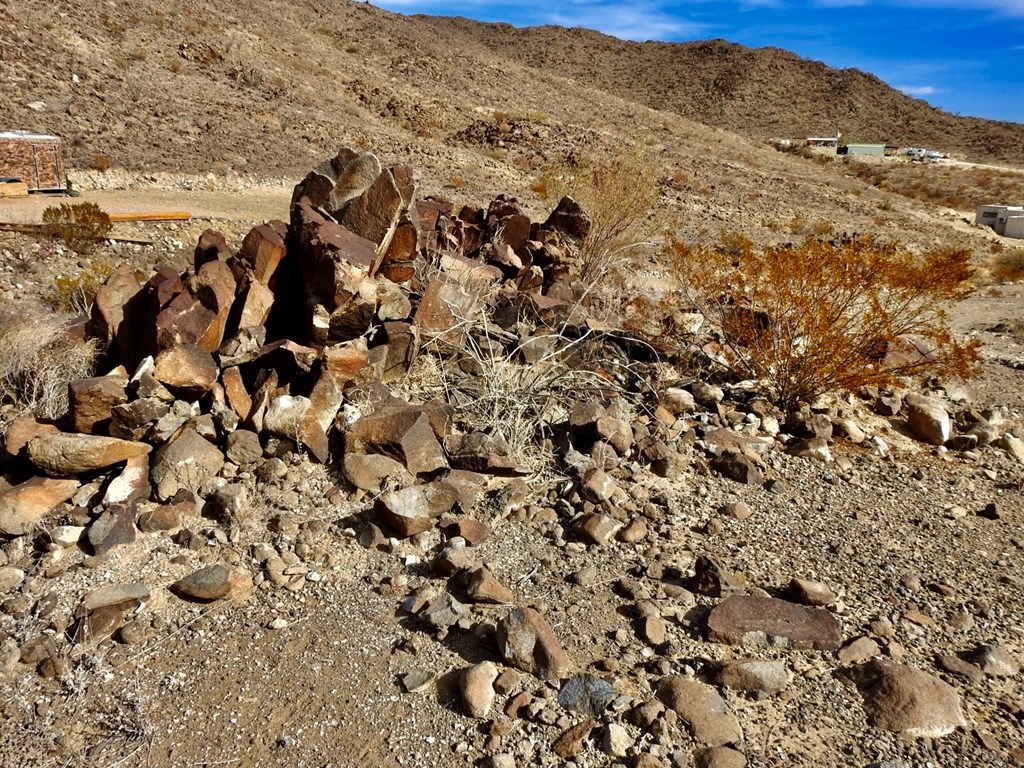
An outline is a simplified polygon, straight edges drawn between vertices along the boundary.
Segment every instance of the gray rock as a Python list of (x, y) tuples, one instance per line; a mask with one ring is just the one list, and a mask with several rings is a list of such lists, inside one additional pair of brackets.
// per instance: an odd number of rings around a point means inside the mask
[(155, 452), (151, 466), (150, 475), (155, 488), (155, 495), (159, 500), (166, 501), (183, 489), (196, 493), (203, 484), (217, 475), (223, 466), (224, 458), (219, 449), (190, 428), (186, 428), (171, 442), (164, 445)]
[(613, 687), (606, 681), (596, 676), (584, 674), (569, 679), (563, 686), (558, 695), (558, 701), (561, 706), (571, 711), (592, 717), (600, 717), (614, 697)]
[(982, 670), (985, 675), (996, 677), (1014, 677), (1020, 672), (1020, 665), (1016, 658), (1000, 645), (986, 644), (977, 648), (971, 655), (970, 660)]
[(456, 624), (461, 620), (469, 616), (469, 609), (449, 593), (445, 593), (430, 602), (429, 606), (419, 614), (431, 627), (438, 631), (445, 631)]
[(229, 434), (226, 441), (226, 455), (228, 459), (240, 467), (250, 467), (262, 459), (263, 451), (258, 434), (250, 430), (238, 429)]
[(115, 505), (106, 511), (89, 526), (86, 535), (95, 555), (100, 556), (104, 555), (116, 547), (129, 544), (135, 541), (136, 533), (134, 522), (134, 512), (132, 508), (124, 505)]

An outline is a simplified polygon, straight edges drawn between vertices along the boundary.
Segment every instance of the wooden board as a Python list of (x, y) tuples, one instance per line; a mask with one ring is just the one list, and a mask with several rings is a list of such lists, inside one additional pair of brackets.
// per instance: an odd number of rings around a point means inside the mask
[(188, 220), (192, 217), (189, 212), (155, 212), (133, 213), (112, 213), (108, 214), (111, 222), (152, 222), (182, 220)]
[(9, 197), (19, 197), (28, 196), (28, 185), (24, 182), (13, 182), (9, 183), (0, 183), (0, 198)]

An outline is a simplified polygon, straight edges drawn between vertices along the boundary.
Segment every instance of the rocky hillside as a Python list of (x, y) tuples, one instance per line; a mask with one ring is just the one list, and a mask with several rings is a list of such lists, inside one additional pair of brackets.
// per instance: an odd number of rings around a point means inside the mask
[[(869, 75), (849, 70), (837, 71), (778, 50), (750, 50), (718, 41), (683, 45), (626, 43), (594, 33), (549, 28), (522, 30), (461, 20), (396, 16), (363, 3), (336, 2), (329, 13), (303, 3), (257, 5), (243, 13), (221, 0), (160, 3), (144, 0), (129, 7), (114, 5), (99, 10), (72, 2), (0, 4), (0, 33), (4, 40), (0, 85), (16, 97), (4, 105), (3, 126), (56, 132), (69, 138), (77, 166), (96, 164), (140, 170), (223, 171), (293, 175), (344, 142), (370, 141), (376, 149), (431, 170), (506, 161), (497, 188), (568, 150), (619, 139), (692, 145), (691, 155), (713, 140), (696, 122), (754, 137), (816, 133), (842, 128), (848, 136), (936, 146), (974, 158), (1021, 164), (1022, 126), (953, 117), (900, 94)], [(524, 120), (511, 144), (479, 146), (466, 138), (480, 135), (478, 122), (496, 112)]]

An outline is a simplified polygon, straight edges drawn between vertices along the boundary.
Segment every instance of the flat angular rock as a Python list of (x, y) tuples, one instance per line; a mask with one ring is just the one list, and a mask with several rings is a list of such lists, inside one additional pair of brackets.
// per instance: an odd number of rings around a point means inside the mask
[(915, 437), (925, 442), (935, 445), (944, 445), (952, 435), (952, 423), (949, 415), (942, 403), (935, 399), (918, 395), (910, 395), (906, 399), (908, 426)]
[(101, 436), (65, 433), (50, 434), (40, 433), (28, 443), (28, 455), (33, 464), (51, 476), (68, 476), (103, 469), (138, 456), (148, 454), (153, 448), (148, 444)]
[(112, 409), (116, 406), (127, 402), (127, 377), (118, 375), (105, 376), (76, 380), (69, 385), (69, 408), (74, 431), (85, 434), (105, 434), (111, 419)]
[(271, 402), (264, 416), (263, 425), (264, 429), (272, 434), (290, 439), (305, 447), (318, 462), (325, 464), (329, 456), (329, 444), (327, 436), (319, 421), (311, 400), (303, 396), (280, 395)]
[(728, 598), (713, 609), (707, 620), (707, 632), (709, 640), (730, 645), (763, 645), (768, 644), (797, 649), (835, 650), (842, 641), (841, 627), (835, 617), (827, 611), (799, 605), (775, 598), (736, 595)]
[(864, 706), (870, 724), (881, 729), (903, 734), (915, 738), (939, 738), (967, 725), (961, 707), (959, 695), (954, 688), (936, 677), (915, 668), (883, 662), (871, 662), (859, 670), (858, 677), (864, 700)]
[(713, 597), (727, 597), (744, 591), (743, 585), (733, 573), (719, 562), (705, 555), (699, 555), (694, 563), (695, 574), (691, 584), (692, 589), (698, 593)]
[(154, 486), (157, 499), (166, 501), (183, 489), (196, 493), (200, 486), (217, 475), (223, 467), (224, 458), (219, 449), (190, 428), (186, 428), (179, 433), (172, 442), (166, 443), (155, 452), (151, 462), (150, 478)]
[(252, 583), (247, 574), (224, 564), (213, 564), (200, 569), (173, 583), (170, 587), (171, 591), (183, 598), (204, 602), (208, 602), (223, 598), (238, 596)]
[(448, 592), (432, 600), (425, 610), (418, 614), (427, 624), (437, 631), (445, 631), (469, 616), (469, 609)]
[(0, 534), (7, 536), (20, 536), (29, 532), (38, 523), (46, 518), (54, 509), (73, 496), (81, 485), (77, 479), (54, 479), (37, 477), (0, 492)]
[(86, 534), (94, 555), (102, 556), (119, 546), (129, 544), (135, 541), (136, 533), (134, 522), (134, 513), (131, 507), (123, 505), (115, 505), (106, 511), (89, 526)]
[(457, 499), (455, 489), (443, 482), (436, 482), (428, 484), (412, 486), (382, 494), (375, 503), (375, 509), (383, 522), (401, 538), (407, 538), (432, 528), (438, 518), (451, 510)]
[(271, 224), (263, 224), (250, 230), (243, 240), (238, 256), (249, 269), (254, 279), (260, 284), (271, 289), (276, 287), (279, 266), (286, 255), (286, 249), (284, 238)]
[(533, 674), (542, 680), (554, 680), (566, 677), (571, 663), (547, 621), (534, 609), (526, 607), (515, 609), (497, 622), (497, 639), (499, 650), (505, 660), (514, 667)]
[(41, 433), (59, 434), (60, 430), (55, 426), (37, 421), (35, 418), (25, 416), (16, 418), (11, 423), (5, 436), (4, 449), (9, 456), (22, 456), (27, 454), (27, 447), (32, 438)]
[(346, 451), (366, 453), (381, 453), (400, 461), (414, 475), (428, 475), (448, 467), (448, 463), (428, 416), (422, 409), (411, 407), (388, 409), (362, 418), (355, 422), (346, 433)]
[(738, 720), (729, 710), (725, 701), (714, 688), (698, 681), (679, 676), (668, 676), (659, 682), (656, 693), (658, 699), (675, 712), (688, 725), (695, 740), (704, 745), (714, 747), (742, 742), (743, 733)]
[(844, 664), (855, 664), (865, 662), (881, 654), (881, 649), (878, 643), (870, 637), (863, 636), (853, 640), (845, 646), (839, 650), (838, 655), (839, 661)]
[(508, 604), (514, 601), (514, 594), (496, 579), (489, 569), (484, 566), (479, 566), (466, 575), (466, 595), (470, 602), (492, 604)]
[(772, 694), (780, 693), (788, 687), (792, 678), (785, 661), (751, 660), (730, 660), (721, 662), (716, 665), (713, 678), (716, 683), (731, 689)]
[(1015, 677), (1020, 671), (1020, 663), (1011, 653), (1001, 646), (992, 644), (983, 644), (970, 654), (970, 660), (982, 670), (985, 675), (996, 677)]
[(519, 474), (521, 469), (518, 463), (512, 455), (510, 447), (505, 439), (499, 435), (489, 435), (479, 431), (453, 436), (446, 442), (452, 467), (463, 470), (504, 476)]
[(210, 352), (194, 344), (178, 344), (164, 349), (155, 359), (154, 377), (176, 395), (185, 399), (197, 399), (212, 389), (218, 378), (219, 370)]
[(711, 467), (724, 477), (739, 483), (750, 485), (761, 485), (764, 479), (760, 469), (752, 460), (743, 454), (733, 451), (725, 451), (711, 461)]
[(343, 467), (346, 480), (356, 488), (367, 491), (380, 491), (389, 480), (395, 480), (398, 486), (405, 487), (413, 484), (414, 478), (404, 465), (392, 458), (379, 454), (345, 453)]

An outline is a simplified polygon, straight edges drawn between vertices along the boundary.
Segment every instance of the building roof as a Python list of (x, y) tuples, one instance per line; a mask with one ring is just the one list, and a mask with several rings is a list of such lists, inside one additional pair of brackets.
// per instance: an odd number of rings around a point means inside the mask
[(59, 140), (60, 137), (48, 134), (43, 134), (22, 130), (12, 130), (0, 132), (0, 139), (15, 139), (38, 140)]

